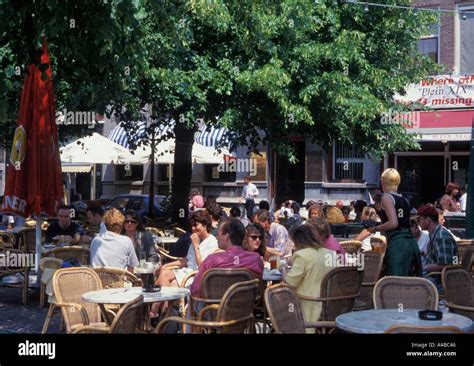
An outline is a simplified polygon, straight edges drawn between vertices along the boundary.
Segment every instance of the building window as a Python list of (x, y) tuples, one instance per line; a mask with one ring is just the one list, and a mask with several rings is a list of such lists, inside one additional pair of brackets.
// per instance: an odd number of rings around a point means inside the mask
[(210, 182), (235, 182), (236, 178), (236, 172), (226, 171), (219, 171), (218, 166), (217, 164), (206, 164), (205, 167), (205, 176), (207, 181)]
[(430, 33), (420, 39), (418, 43), (418, 51), (419, 53), (428, 57), (435, 63), (439, 63), (439, 24), (433, 24), (430, 28)]
[(252, 173), (257, 173), (252, 178), (253, 181), (265, 181), (267, 180), (266, 176), (267, 156), (266, 152), (260, 152), (260, 155), (252, 153), (251, 154), (250, 156), (252, 160), (252, 169), (257, 170)]
[(305, 182), (321, 182), (323, 178), (322, 177), (322, 170), (323, 170), (322, 166), (323, 158), (321, 149), (317, 150), (308, 150), (307, 148), (305, 159)]
[(418, 50), (420, 54), (427, 56), (433, 60), (434, 62), (438, 63), (438, 38), (437, 36), (435, 37), (429, 37), (420, 39), (418, 43)]
[(333, 179), (337, 181), (350, 182), (362, 182), (363, 178), (365, 157), (356, 146), (347, 147), (340, 144), (336, 144), (333, 149), (334, 153), (334, 160)]
[(173, 165), (167, 164), (159, 164), (157, 165), (158, 169), (158, 181), (164, 181), (168, 182), (171, 175), (172, 178), (173, 170)]
[[(125, 165), (117, 165), (116, 168), (116, 180), (119, 181), (142, 181), (143, 179), (143, 165), (129, 165), (128, 167)], [(126, 169), (126, 168), (130, 168), (131, 169)]]
[(474, 50), (473, 46), (474, 32), (474, 14), (470, 13), (462, 13), (463, 10), (472, 12), (474, 11), (474, 7), (459, 7), (459, 14), (460, 50), (460, 74), (470, 74), (474, 73)]

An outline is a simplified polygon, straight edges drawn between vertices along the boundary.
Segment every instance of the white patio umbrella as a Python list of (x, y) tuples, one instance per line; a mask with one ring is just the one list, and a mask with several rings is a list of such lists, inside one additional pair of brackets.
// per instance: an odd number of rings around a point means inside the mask
[(60, 149), (61, 162), (78, 163), (103, 164), (117, 163), (119, 159), (119, 156), (123, 158), (131, 158), (133, 157), (127, 149), (105, 137), (97, 133), (93, 133), (93, 136), (86, 136), (71, 143)]
[[(220, 154), (215, 147), (208, 147), (194, 142), (192, 152), (192, 162), (200, 164), (219, 164), (224, 162), (225, 155), (232, 156), (228, 149), (222, 148)], [(170, 139), (157, 144), (157, 151), (155, 155), (155, 163), (164, 164), (174, 164), (175, 139)], [(143, 164), (148, 162), (151, 154), (151, 148), (148, 146), (143, 146), (137, 148), (133, 154), (129, 153), (128, 154), (120, 155), (117, 162), (120, 164)]]
[(133, 157), (127, 149), (105, 137), (97, 133), (94, 133), (90, 136), (86, 136), (71, 143), (60, 149), (60, 157), (62, 163), (88, 163), (93, 165), (91, 186), (91, 198), (95, 200), (96, 172), (96, 164), (103, 164), (118, 163), (119, 156), (130, 159)]

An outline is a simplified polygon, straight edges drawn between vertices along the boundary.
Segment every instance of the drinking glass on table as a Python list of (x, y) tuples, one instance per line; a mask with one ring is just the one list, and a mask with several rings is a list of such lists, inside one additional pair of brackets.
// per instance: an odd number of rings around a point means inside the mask
[(144, 251), (140, 251), (139, 255), (139, 259), (140, 263), (139, 265), (142, 269), (143, 268), (145, 267), (146, 259), (146, 252)]

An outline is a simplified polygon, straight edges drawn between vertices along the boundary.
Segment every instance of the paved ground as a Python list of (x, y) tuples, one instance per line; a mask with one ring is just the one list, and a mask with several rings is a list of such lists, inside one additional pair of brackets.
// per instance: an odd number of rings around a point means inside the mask
[[(39, 293), (30, 289), (28, 305), (23, 306), (21, 302), (21, 288), (8, 288), (0, 287), (0, 333), (40, 333), (47, 313), (48, 308), (39, 308)], [(60, 321), (59, 311), (55, 311), (53, 318), (48, 329), (48, 333), (59, 333)]]

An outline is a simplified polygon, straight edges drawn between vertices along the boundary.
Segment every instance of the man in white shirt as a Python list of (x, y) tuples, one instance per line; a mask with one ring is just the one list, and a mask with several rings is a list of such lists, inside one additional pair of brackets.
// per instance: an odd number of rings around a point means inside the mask
[(412, 233), (417, 241), (419, 248), (421, 256), (421, 260), (423, 265), (426, 264), (427, 255), (428, 249), (428, 245), (430, 240), (429, 235), (427, 231), (422, 231), (415, 219), (411, 219), (410, 222), (410, 229)]
[(254, 205), (255, 207), (255, 199), (259, 194), (257, 187), (251, 181), (251, 177), (247, 175), (244, 179), (244, 185), (242, 193), (240, 200), (240, 203), (245, 203), (245, 207), (246, 215), (249, 220), (252, 220)]
[(460, 190), (463, 192), (460, 198), (459, 197), (459, 201), (461, 208), (461, 212), (465, 212), (466, 211), (467, 201), (467, 184), (465, 187)]

